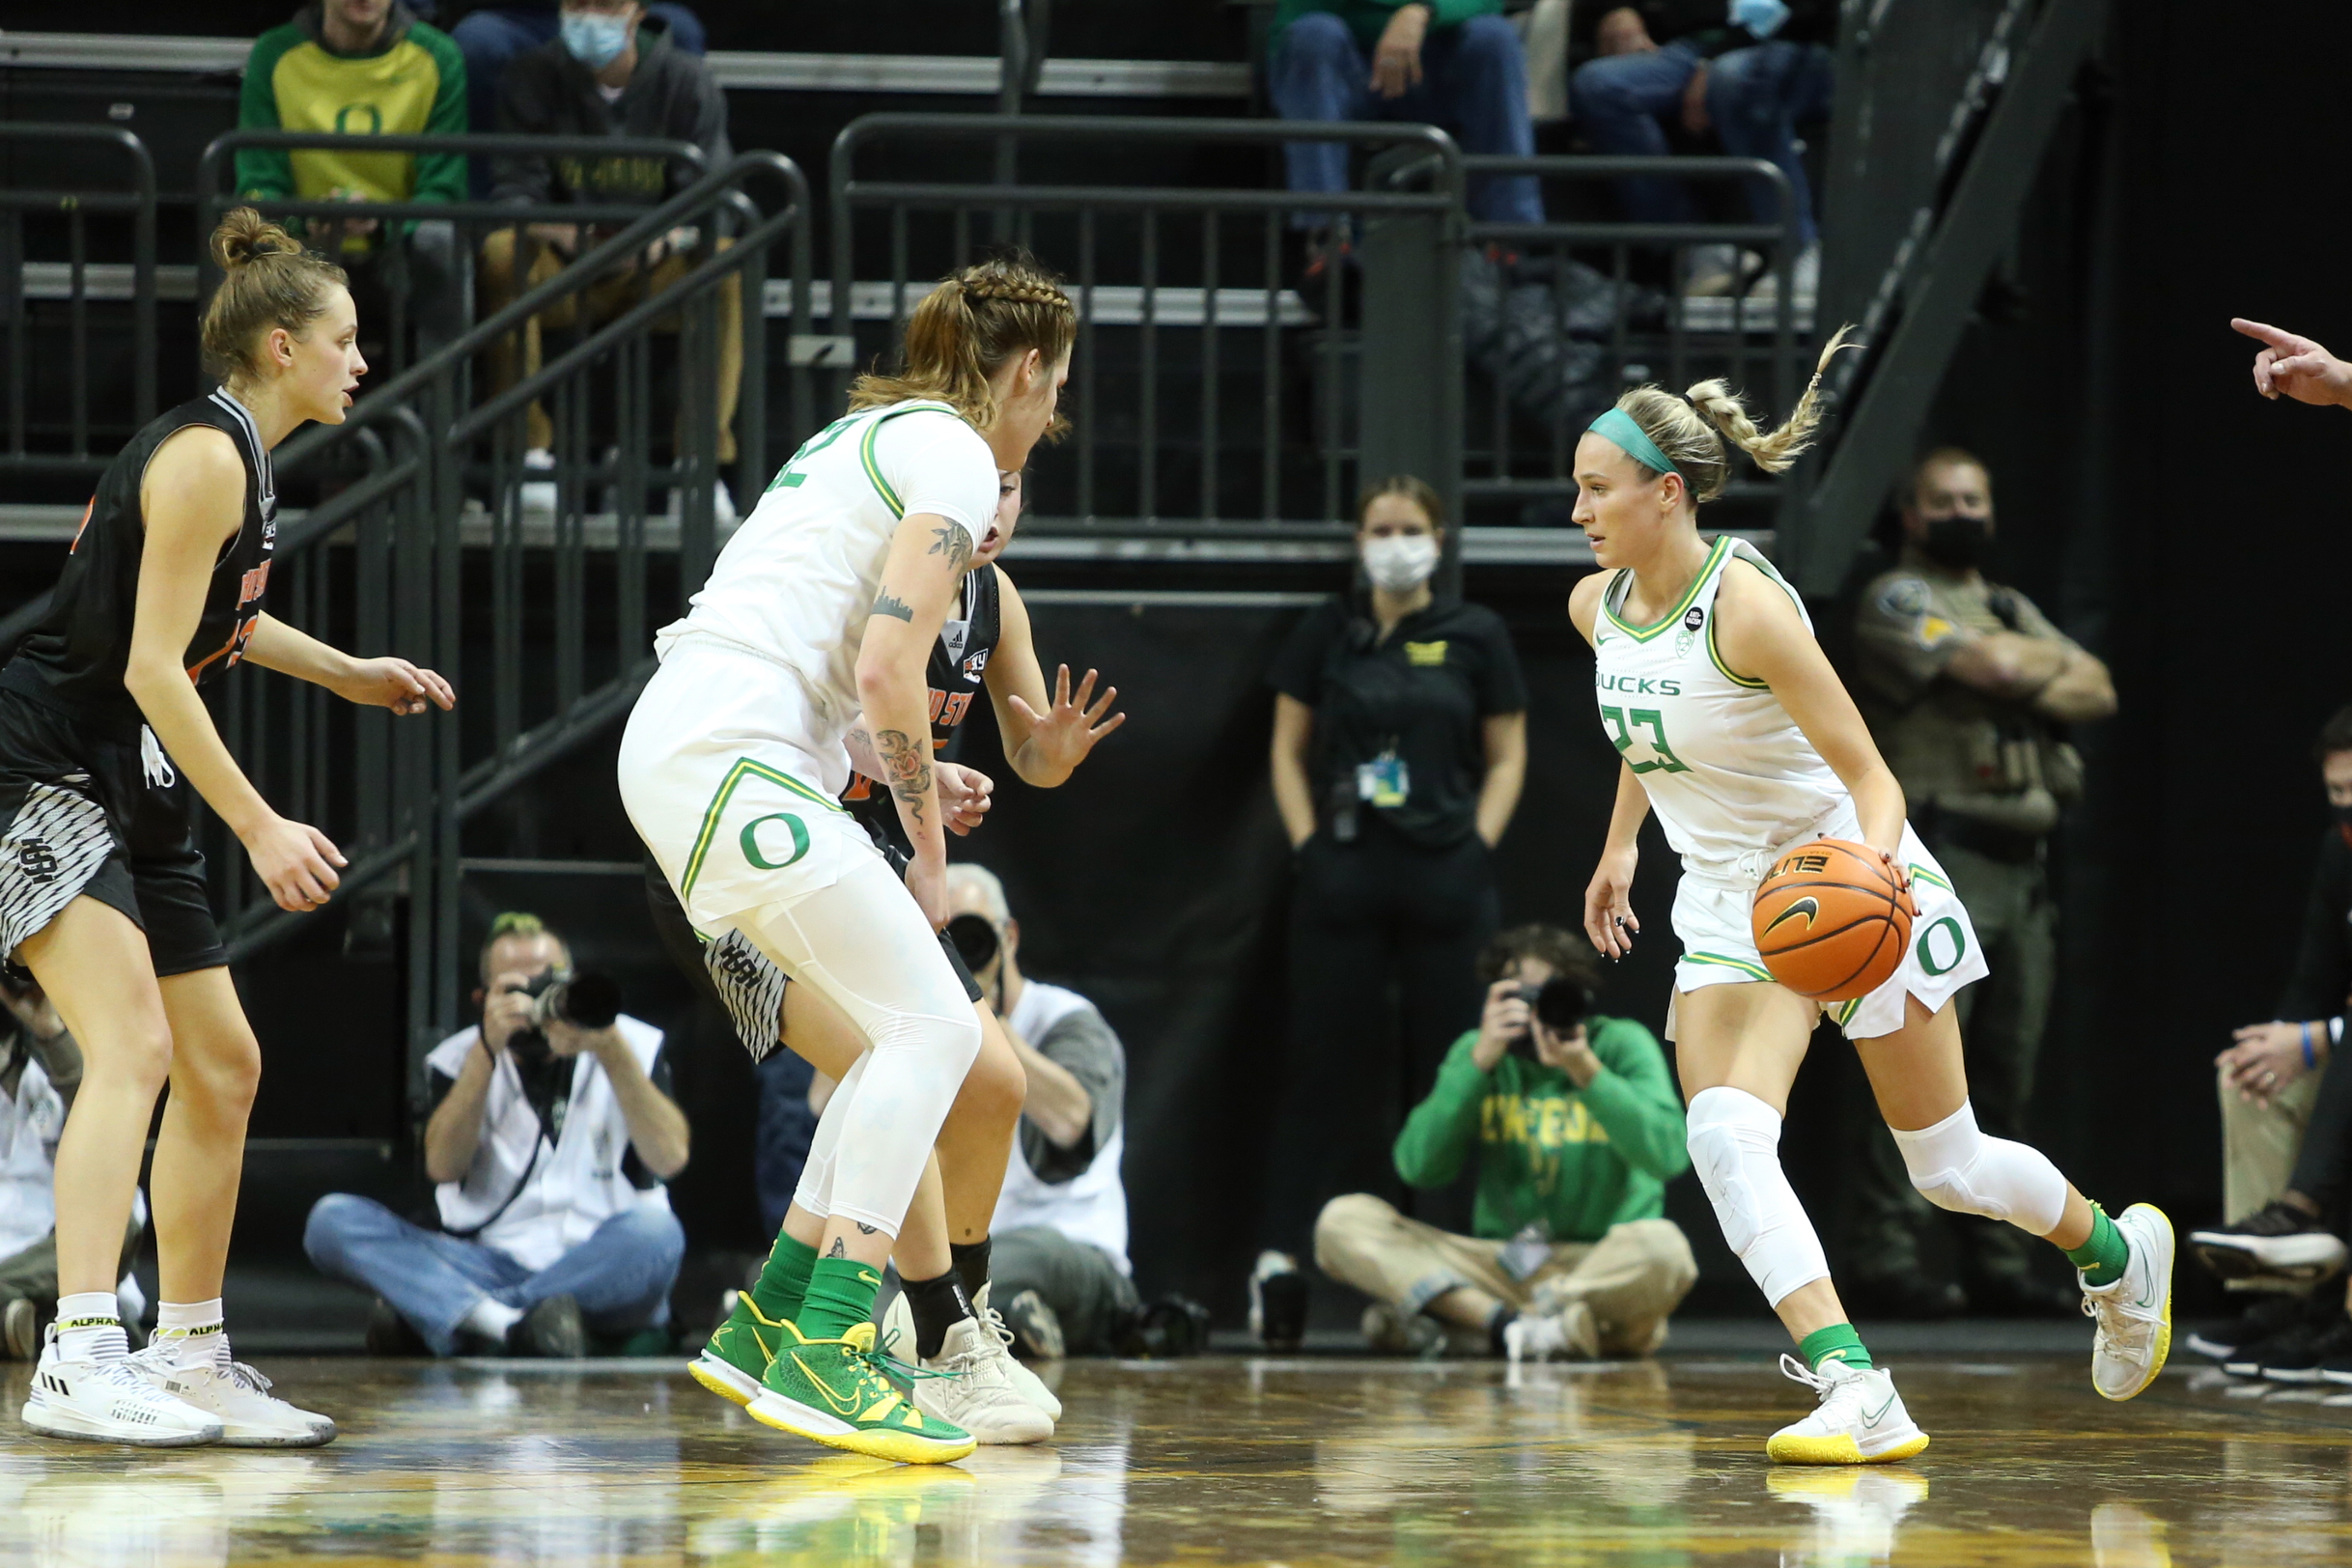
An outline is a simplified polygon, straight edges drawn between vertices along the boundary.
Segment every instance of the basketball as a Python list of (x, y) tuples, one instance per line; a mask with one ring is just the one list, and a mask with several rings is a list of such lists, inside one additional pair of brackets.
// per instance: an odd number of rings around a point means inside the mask
[(1909, 946), (1914, 911), (1879, 854), (1861, 844), (1824, 837), (1788, 852), (1774, 865), (1756, 893), (1751, 913), (1752, 936), (1765, 965), (1778, 983), (1811, 999), (1830, 1003), (1865, 995), (1892, 977)]

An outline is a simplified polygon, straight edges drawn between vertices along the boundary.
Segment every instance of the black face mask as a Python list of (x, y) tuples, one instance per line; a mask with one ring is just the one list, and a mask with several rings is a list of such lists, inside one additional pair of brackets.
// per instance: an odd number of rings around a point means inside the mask
[(2338, 825), (2348, 832), (2352, 832), (2352, 804), (2332, 804), (2331, 809), (2332, 815)]
[(1932, 560), (1954, 571), (1965, 571), (1979, 566), (1988, 551), (1992, 526), (1987, 518), (1956, 515), (1926, 520), (1920, 549)]

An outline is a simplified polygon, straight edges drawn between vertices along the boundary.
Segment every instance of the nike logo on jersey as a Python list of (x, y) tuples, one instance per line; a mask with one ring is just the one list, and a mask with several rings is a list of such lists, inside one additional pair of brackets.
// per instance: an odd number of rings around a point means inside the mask
[(1780, 925), (1800, 916), (1804, 917), (1808, 927), (1818, 918), (1819, 907), (1816, 899), (1808, 895), (1794, 901), (1769, 923), (1761, 935), (1768, 936)]

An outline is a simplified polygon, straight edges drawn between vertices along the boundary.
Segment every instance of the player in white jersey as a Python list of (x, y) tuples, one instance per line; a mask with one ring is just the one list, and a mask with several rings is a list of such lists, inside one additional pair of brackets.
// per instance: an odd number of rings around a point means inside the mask
[[(981, 1028), (935, 933), (944, 919), (944, 823), (932, 763), (926, 663), (998, 502), (998, 471), (1022, 469), (1035, 443), (1053, 430), (1077, 319), (1066, 294), (1024, 257), (968, 266), (936, 287), (909, 318), (902, 375), (860, 377), (848, 413), (799, 449), (725, 548), (686, 616), (657, 636), (661, 664), (632, 713), (618, 761), (624, 805), (691, 921), (708, 938), (738, 930), (788, 974), (839, 1009), (871, 1043), (826, 1106), (785, 1232), (815, 1255), (750, 1412), (758, 1419), (833, 1446), (910, 1463), (950, 1461), (971, 1451), (971, 1436), (905, 1400), (884, 1373), (869, 1320), (881, 1273), (947, 1110), (981, 1045)], [(861, 711), (872, 750), (857, 765), (889, 787), (913, 852), (903, 886), (861, 826), (836, 803), (853, 768), (845, 743)]]
[(1971, 1109), (1952, 995), (1987, 972), (1965, 910), (1906, 821), (1902, 792), (1816, 641), (1800, 598), (1750, 546), (1698, 535), (1696, 507), (1724, 489), (1730, 442), (1776, 473), (1806, 446), (1817, 417), (1817, 375), (1785, 426), (1761, 434), (1722, 380), (1706, 380), (1681, 396), (1643, 385), (1595, 420), (1578, 446), (1576, 515), (1603, 570), (1577, 585), (1570, 614), (1594, 650), (1600, 718), (1623, 760), (1607, 843), (1585, 898), (1585, 928), (1603, 953), (1622, 957), (1639, 927), (1629, 907), (1640, 821), (1653, 809), (1684, 864), (1672, 919), (1682, 948), (1668, 1025), (1687, 1100), (1689, 1151), (1726, 1237), (1801, 1349), (1782, 1368), (1820, 1396), (1815, 1412), (1772, 1437), (1768, 1454), (1785, 1463), (1848, 1464), (1901, 1460), (1928, 1445), (1883, 1369), (1875, 1368), (1840, 1304), (1816, 1236), (1778, 1164), (1778, 1148), (1788, 1093), (1823, 1007), (1773, 982), (1752, 940), (1749, 914), (1756, 885), (1782, 851), (1825, 835), (1874, 848), (1916, 904), (1913, 944), (1897, 973), (1877, 992), (1831, 1010), (1855, 1047), (1916, 1188), (1940, 1207), (2009, 1221), (2062, 1247), (2080, 1272), (2087, 1314), (2097, 1320), (2091, 1381), (2111, 1400), (2134, 1397), (2155, 1378), (2169, 1351), (2173, 1240), (2169, 1220), (2149, 1204), (2110, 1220), (2034, 1149), (1980, 1134)]

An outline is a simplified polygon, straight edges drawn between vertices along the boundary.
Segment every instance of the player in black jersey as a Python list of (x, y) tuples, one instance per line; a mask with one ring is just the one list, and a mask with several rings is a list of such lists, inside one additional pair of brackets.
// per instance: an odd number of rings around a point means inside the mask
[[(916, 1401), (984, 1442), (1036, 1442), (1049, 1436), (1060, 1407), (1041, 1383), (1001, 1353), (1000, 1319), (987, 1301), (989, 1230), (1023, 1103), (1026, 1078), (1013, 1047), (954, 947), (943, 936), (942, 942), (980, 1016), (984, 1042), (942, 1128), (893, 1250), (913, 1314), (913, 1356), (945, 1377), (916, 1381)], [(1012, 538), (1022, 508), (1022, 477), (1006, 473), (995, 520), (973, 557), (956, 614), (945, 624), (928, 660), (929, 707), (934, 752), (948, 751), (974, 703), (985, 691), (997, 718), (1006, 758), (1022, 781), (1046, 789), (1064, 783), (1096, 743), (1125, 721), (1111, 711), (1117, 688), (1093, 695), (1098, 673), (1088, 670), (1073, 694), (1070, 670), (1062, 666), (1050, 692), (1036, 653), (1026, 605), (995, 561)], [(658, 871), (647, 877), (655, 922), (680, 967), (726, 1008), (755, 1061), (785, 1043), (836, 1081), (866, 1048), (863, 1034), (811, 987), (794, 985), (739, 932), (702, 943)], [(847, 742), (857, 771), (841, 798), (902, 873), (910, 854), (861, 718)], [(952, 832), (966, 834), (983, 821), (994, 784), (979, 770), (942, 760), (934, 767), (943, 819)], [(746, 1294), (697, 1363), (698, 1378), (732, 1385), (749, 1347), (763, 1342)], [(1033, 1424), (1021, 1405), (1048, 1417)]]
[[(271, 618), (262, 609), (277, 524), (270, 450), (304, 422), (341, 423), (364, 365), (344, 272), (242, 208), (211, 236), (224, 279), (203, 315), (203, 346), (223, 385), (142, 429), (101, 476), (46, 615), (0, 673), (0, 956), (31, 972), (78, 1039), (87, 1067), (55, 1160), (59, 1311), (22, 1413), (27, 1427), (50, 1436), (150, 1445), (308, 1446), (332, 1440), (334, 1424), (266, 1394), (267, 1382), (231, 1359), (219, 1296), (260, 1054), (226, 967), (190, 826), (190, 787), (237, 832), (276, 904), (292, 911), (318, 908), (332, 895), (343, 857), (322, 831), (272, 812), (224, 747), (197, 689), (243, 659), (322, 686), (352, 701), (411, 714), (455, 700), (442, 678), (398, 658), (355, 659)], [(157, 1137), (151, 1184), (162, 1302), (155, 1341), (131, 1357), (112, 1289), (155, 1100), (166, 1080), (172, 1090)]]

